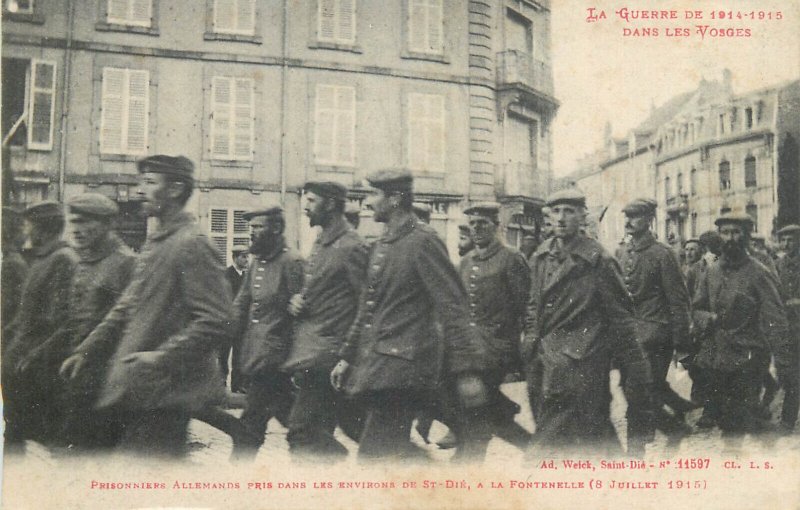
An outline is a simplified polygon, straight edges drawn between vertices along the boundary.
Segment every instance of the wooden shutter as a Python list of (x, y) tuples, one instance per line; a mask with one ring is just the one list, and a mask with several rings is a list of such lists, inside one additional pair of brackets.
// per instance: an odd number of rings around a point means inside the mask
[(444, 171), (445, 132), (444, 119), (444, 99), (442, 95), (420, 94), (409, 94), (408, 101), (408, 154), (409, 166), (413, 169), (432, 171)]
[(253, 109), (254, 103), (253, 80), (249, 79), (235, 79), (235, 101), (233, 105), (234, 111), (234, 122), (232, 135), (233, 141), (233, 158), (239, 160), (248, 160), (252, 159), (253, 122)]
[(336, 87), (325, 85), (318, 85), (316, 91), (315, 124), (315, 158), (317, 162), (324, 163), (331, 163), (334, 159), (335, 119), (335, 101)]
[(336, 0), (319, 0), (319, 38), (322, 40), (335, 40), (336, 36)]
[(352, 164), (354, 158), (355, 126), (355, 90), (351, 87), (338, 87), (336, 97), (336, 112), (337, 116), (336, 121), (336, 161), (345, 164)]
[(148, 139), (149, 111), (149, 71), (115, 68), (103, 68), (100, 149), (102, 153), (139, 155), (146, 152)]
[(237, 23), (236, 27), (238, 32), (249, 34), (253, 34), (255, 31), (255, 9), (254, 0), (237, 0)]
[(30, 101), (28, 112), (29, 116), (28, 123), (28, 148), (32, 150), (51, 150), (53, 145), (53, 131), (55, 96), (56, 62), (47, 62), (34, 59), (31, 63), (31, 88), (29, 97)]
[(215, 0), (214, 5), (214, 30), (220, 32), (229, 32), (235, 29), (236, 5), (236, 0)]
[(338, 20), (337, 29), (338, 27), (337, 39), (342, 42), (349, 43), (355, 43), (356, 17), (356, 0), (338, 0)]
[(124, 92), (126, 85), (126, 69), (112, 68), (103, 68), (101, 117), (100, 152), (118, 154), (122, 153), (123, 143), (123, 120), (125, 104), (124, 97)]
[(252, 160), (253, 145), (254, 109), (254, 87), (253, 80), (244, 78), (223, 77), (217, 76), (212, 79), (212, 110), (210, 135), (211, 141), (211, 158), (231, 160)]
[(408, 27), (409, 35), (409, 45), (411, 50), (416, 51), (425, 51), (426, 45), (427, 8), (424, 0), (409, 0), (409, 23)]
[(152, 0), (131, 0), (130, 23), (141, 26), (151, 26), (152, 8)]
[(127, 154), (144, 154), (147, 149), (149, 109), (149, 72), (140, 70), (128, 70), (128, 102), (127, 135), (124, 141)]
[(427, 11), (427, 40), (426, 51), (437, 53), (442, 52), (443, 12), (442, 0), (428, 0)]
[(107, 22), (111, 22), (118, 23), (126, 21), (128, 17), (128, 8), (129, 0), (108, 0)]
[(227, 77), (214, 77), (212, 80), (212, 103), (211, 134), (211, 150), (213, 158), (227, 159), (231, 157), (231, 149), (230, 136), (232, 120), (231, 117), (231, 110), (233, 99), (233, 78)]

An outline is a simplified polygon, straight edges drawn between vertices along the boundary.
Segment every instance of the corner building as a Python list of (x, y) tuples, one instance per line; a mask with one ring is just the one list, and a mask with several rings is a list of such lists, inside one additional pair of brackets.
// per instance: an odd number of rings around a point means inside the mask
[[(490, 0), (195, 0), (3, 0), (3, 115), (5, 200), (22, 206), (44, 198), (63, 200), (88, 190), (103, 193), (118, 202), (124, 215), (121, 228), (125, 240), (136, 248), (143, 241), (147, 226), (137, 213), (135, 160), (150, 153), (184, 154), (196, 163), (197, 190), (189, 205), (227, 260), (234, 245), (248, 243), (249, 232), (241, 213), (269, 202), (282, 203), (287, 212), (287, 241), (307, 252), (315, 236), (302, 215), (300, 188), (307, 179), (337, 180), (351, 188), (349, 199), (361, 205), (366, 191), (361, 182), (367, 173), (386, 167), (408, 167), (415, 175), (416, 200), (432, 205), (432, 224), (455, 254), (461, 211), (473, 200), (497, 200), (503, 203), (502, 220), (509, 242), (517, 245), (521, 224), (538, 224), (551, 173), (551, 125), (558, 106), (553, 91), (550, 55), (550, 2)], [(368, 210), (363, 210), (360, 231), (367, 239), (380, 233)]]

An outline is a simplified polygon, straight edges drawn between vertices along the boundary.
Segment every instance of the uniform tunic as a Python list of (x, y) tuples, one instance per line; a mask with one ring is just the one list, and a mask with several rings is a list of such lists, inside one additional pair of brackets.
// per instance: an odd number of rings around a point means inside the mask
[(800, 251), (784, 256), (778, 263), (777, 270), (785, 302), (791, 335), (794, 341), (791, 346), (795, 360), (795, 374), (786, 374), (781, 382), (786, 392), (782, 412), (782, 423), (790, 428), (794, 427), (800, 406)]

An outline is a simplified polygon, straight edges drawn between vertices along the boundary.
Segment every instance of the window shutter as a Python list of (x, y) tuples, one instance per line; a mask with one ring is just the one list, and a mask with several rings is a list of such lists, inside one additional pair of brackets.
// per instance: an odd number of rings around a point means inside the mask
[(129, 19), (133, 24), (147, 26), (151, 26), (152, 6), (152, 0), (130, 0), (131, 4), (131, 15)]
[(438, 53), (442, 51), (442, 33), (443, 23), (442, 0), (428, 0), (427, 11), (427, 44), (425, 50)]
[(117, 22), (126, 20), (128, 17), (128, 0), (108, 0), (108, 7), (107, 18), (109, 22)]
[(319, 38), (325, 40), (334, 40), (336, 37), (336, 0), (319, 0)]
[(102, 93), (102, 103), (100, 145), (102, 153), (122, 153), (123, 119), (124, 93), (126, 74), (125, 69), (111, 68), (104, 68), (103, 72)]
[(28, 131), (28, 148), (34, 150), (51, 150), (53, 142), (53, 129), (55, 94), (56, 63), (33, 60), (31, 64), (31, 82), (32, 86), (30, 96)]
[(425, 51), (426, 45), (426, 6), (422, 0), (410, 0), (409, 6), (410, 10), (409, 17), (409, 45), (412, 50), (417, 51)]
[(335, 131), (334, 133), (335, 117), (334, 109), (335, 107), (335, 87), (323, 85), (318, 85), (316, 92), (315, 133), (315, 154), (317, 162), (332, 162), (333, 158)]
[(409, 97), (408, 142), (409, 158), (409, 166), (414, 169), (420, 169), (425, 167), (425, 128), (424, 121), (425, 111), (424, 96), (420, 94), (410, 94)]
[(238, 22), (236, 28), (241, 32), (252, 34), (255, 32), (255, 11), (254, 0), (237, 0), (237, 20)]
[(336, 130), (335, 134), (336, 138), (336, 160), (341, 163), (352, 163), (353, 161), (355, 130), (355, 90), (351, 87), (338, 87), (337, 94), (337, 108)]
[(147, 146), (147, 136), (149, 100), (149, 71), (128, 70), (129, 77), (127, 137), (126, 143), (127, 153), (136, 154), (140, 154), (146, 152)]
[(235, 86), (234, 127), (233, 154), (235, 159), (248, 160), (252, 158), (253, 120), (253, 81), (249, 79), (235, 79)]
[(232, 85), (233, 78), (225, 77), (214, 77), (212, 81), (212, 108), (211, 131), (211, 147), (212, 157), (227, 159), (231, 157), (230, 133), (231, 127)]
[(439, 95), (428, 95), (428, 106), (427, 155), (428, 169), (438, 171), (444, 170), (444, 108), (443, 97)]
[(343, 42), (347, 42), (351, 43), (355, 42), (355, 25), (356, 21), (355, 14), (355, 4), (356, 0), (339, 0), (339, 18), (337, 39)]
[(217, 31), (227, 32), (235, 29), (236, 4), (235, 4), (236, 0), (215, 0), (214, 7), (214, 29)]

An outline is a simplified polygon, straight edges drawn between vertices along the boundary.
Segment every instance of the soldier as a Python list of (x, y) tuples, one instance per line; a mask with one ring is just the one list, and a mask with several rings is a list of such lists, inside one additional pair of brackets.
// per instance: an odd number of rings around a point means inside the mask
[(685, 263), (683, 271), (688, 293), (691, 299), (698, 279), (698, 273), (704, 272), (707, 268), (708, 264), (704, 257), (706, 250), (705, 246), (699, 239), (691, 238), (684, 242)]
[(192, 413), (208, 407), (209, 403), (220, 399), (224, 391), (218, 361), (218, 343), (228, 338), (231, 315), (231, 296), (216, 250), (188, 212), (184, 208), (193, 191), (194, 163), (182, 156), (155, 155), (139, 160), (136, 165), (141, 179), (137, 194), (147, 215), (156, 219), (158, 226), (149, 236), (135, 267), (131, 282), (119, 300), (102, 321), (62, 365), (62, 374), (71, 379), (78, 377), (93, 354), (117, 344), (103, 388), (99, 392), (97, 407), (119, 409), (123, 412), (123, 432), (119, 447), (132, 453), (179, 457), (185, 454), (188, 424)]
[(629, 419), (634, 415), (642, 418), (649, 409), (651, 380), (648, 365), (636, 341), (632, 305), (622, 282), (615, 262), (597, 242), (579, 234), (585, 215), (585, 197), (577, 189), (565, 189), (552, 194), (547, 201), (553, 226), (553, 237), (541, 244), (531, 259), (531, 291), (521, 353), (528, 378), (529, 392), (536, 425), (535, 450), (546, 456), (556, 450), (560, 456), (571, 449), (582, 453), (594, 449), (620, 451), (610, 417), (609, 374), (613, 357), (624, 368)]
[(458, 226), (459, 231), (458, 246), (458, 251), (459, 257), (464, 257), (468, 253), (474, 248), (474, 244), (471, 238), (469, 225), (462, 224)]
[[(227, 381), (229, 362), (230, 357), (231, 390), (235, 393), (243, 393), (245, 385), (241, 375), (240, 346), (236, 343), (223, 343), (220, 350), (220, 362), (222, 370), (223, 379)], [(225, 277), (230, 285), (232, 292), (232, 296), (236, 297), (243, 281), (245, 272), (248, 264), (248, 256), (249, 254), (247, 246), (236, 246), (231, 250), (232, 260), (232, 265), (227, 268), (225, 272)]]
[[(657, 427), (667, 433), (684, 434), (690, 430), (683, 420), (684, 413), (696, 408), (695, 404), (682, 398), (672, 390), (666, 379), (673, 353), (687, 354), (691, 351), (689, 331), (690, 318), (689, 309), (690, 301), (677, 260), (669, 247), (657, 241), (649, 229), (655, 215), (656, 203), (648, 199), (636, 199), (624, 207), (626, 233), (630, 237), (618, 256), (621, 265), (625, 284), (633, 300), (637, 323), (637, 338), (650, 364), (654, 385)], [(664, 404), (673, 409), (675, 414), (670, 416), (663, 409)]]
[[(289, 355), (282, 368), (291, 373), (298, 390), (289, 418), (289, 432), (287, 436), (291, 452), (301, 457), (309, 455), (336, 458), (346, 457), (348, 451), (332, 435), (338, 422), (346, 429), (358, 417), (350, 415), (353, 406), (332, 389), (329, 376), (338, 359), (337, 354), (355, 317), (358, 299), (365, 281), (368, 258), (366, 245), (343, 217), (347, 191), (343, 185), (332, 182), (309, 182), (304, 186), (307, 204), (305, 210), (312, 228), (319, 225), (322, 229), (314, 244), (311, 255), (305, 265), (305, 283), (302, 290), (290, 298), (289, 311), (297, 319)], [(357, 438), (357, 433), (350, 428), (350, 432)]]
[[(59, 366), (75, 348), (91, 333), (117, 301), (130, 281), (135, 260), (133, 252), (112, 231), (119, 208), (110, 198), (94, 193), (86, 193), (68, 200), (68, 217), (73, 245), (79, 257), (70, 288), (68, 303), (65, 303), (67, 319), (49, 339), (23, 360), (24, 366), (35, 365), (46, 356), (57, 357)], [(104, 381), (107, 364), (116, 347), (116, 342), (110, 342), (88, 356), (80, 378), (68, 382), (60, 441), (81, 451), (111, 448), (118, 443), (121, 432), (121, 423), (118, 415), (112, 412), (93, 410), (98, 392)]]
[[(440, 370), (444, 369), (448, 377), (456, 380), (463, 402), (476, 406), (484, 403), (482, 382), (474, 374), (482, 371), (485, 349), (475, 329), (469, 327), (465, 293), (443, 243), (434, 230), (419, 221), (412, 213), (413, 191), (411, 174), (404, 170), (384, 170), (372, 174), (367, 180), (376, 191), (368, 200), (376, 222), (386, 223), (386, 230), (371, 248), (365, 291), (361, 295), (356, 318), (339, 353), (341, 359), (331, 373), (331, 382), (336, 389), (358, 397), (365, 404), (367, 415), (357, 454), (361, 460), (381, 458), (411, 459), (420, 457), (420, 452), (409, 442), (411, 423), (418, 410), (427, 402), (438, 387)], [(436, 321), (442, 325), (443, 338), (436, 334)]]
[[(2, 207), (2, 268), (0, 272), (2, 276), (2, 290), (0, 316), (0, 320), (4, 324), (11, 324), (19, 308), (24, 283), (27, 275), (28, 265), (20, 253), (24, 239), (22, 232), (22, 218), (18, 211), (10, 207)], [(3, 342), (3, 356), (5, 356), (6, 342)]]
[(479, 460), (485, 458), (486, 448), (493, 434), (506, 440), (521, 449), (527, 448), (531, 435), (514, 421), (514, 416), (520, 409), (518, 405), (508, 399), (499, 389), (506, 375), (520, 372), (519, 343), (530, 286), (530, 271), (522, 253), (503, 244), (497, 234), (499, 223), (498, 215), (500, 203), (476, 203), (464, 211), (468, 217), (471, 235), (475, 248), (461, 259), (459, 272), (463, 283), (467, 290), (470, 309), (470, 319), (480, 331), (489, 348), (487, 363), (493, 369), (482, 372), (482, 378), (487, 386), (489, 401), (484, 407), (471, 409), (456, 456)]
[(3, 357), (3, 374), (9, 374), (4, 392), (6, 428), (5, 437), (9, 452), (24, 449), (23, 439), (31, 439), (50, 445), (56, 444), (61, 428), (61, 408), (62, 386), (58, 378), (59, 353), (44, 352), (37, 359), (37, 363), (24, 363), (25, 359), (37, 350), (67, 320), (67, 306), (70, 284), (78, 257), (62, 238), (65, 223), (62, 205), (49, 200), (30, 206), (23, 214), (27, 235), (31, 245), (31, 265), (23, 288), (18, 312), (12, 323), (4, 330), (3, 339), (11, 339)]
[(781, 417), (781, 430), (786, 433), (793, 431), (797, 420), (800, 395), (798, 390), (800, 386), (799, 375), (798, 357), (800, 357), (800, 225), (793, 224), (785, 226), (778, 231), (779, 240), (784, 256), (778, 263), (777, 269), (782, 287), (791, 334), (794, 341), (792, 346), (796, 372), (792, 378), (791, 374), (782, 381), (785, 393)]
[(536, 233), (536, 229), (533, 227), (523, 225), (521, 231), (522, 238), (521, 241), (520, 250), (527, 261), (531, 256), (537, 247), (538, 245), (538, 239)]
[(693, 301), (693, 311), (695, 326), (706, 334), (708, 340), (701, 345), (696, 360), (697, 365), (709, 373), (710, 403), (719, 413), (717, 421), (722, 431), (726, 449), (735, 453), (745, 432), (755, 432), (755, 415), (763, 368), (762, 360), (773, 354), (780, 380), (785, 381), (794, 371), (786, 314), (775, 282), (764, 266), (753, 259), (748, 253), (748, 235), (753, 221), (746, 215), (726, 214), (715, 220), (723, 243), (721, 257), (718, 263), (711, 266), (700, 282)]
[(234, 339), (241, 342), (242, 372), (248, 383), (246, 391), (246, 404), (241, 419), (249, 431), (260, 438), (259, 445), (242, 445), (234, 447), (234, 455), (242, 460), (254, 457), (263, 441), (270, 417), (275, 417), (283, 424), (287, 424), (292, 402), (292, 384), (289, 375), (279, 369), (285, 361), (291, 344), (293, 318), (289, 311), (290, 298), (301, 291), (303, 283), (303, 262), (299, 254), (287, 246), (284, 236), (285, 224), (283, 209), (277, 206), (244, 214), (244, 219), (249, 221), (251, 233), (250, 251), (252, 259), (239, 293), (234, 302)]

